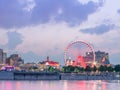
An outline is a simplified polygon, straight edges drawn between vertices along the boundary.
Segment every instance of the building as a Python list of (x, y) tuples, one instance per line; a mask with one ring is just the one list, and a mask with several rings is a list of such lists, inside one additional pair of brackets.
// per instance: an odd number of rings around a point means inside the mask
[(9, 59), (8, 57), (6, 63), (11, 66), (16, 66), (16, 67), (22, 64), (24, 64), (24, 60), (17, 54), (14, 54), (10, 55)]
[(102, 64), (110, 64), (109, 58), (109, 54), (105, 52), (98, 51), (96, 52), (95, 53), (95, 59), (97, 63)]
[(73, 67), (73, 60), (72, 62), (71, 58), (67, 58), (69, 59), (66, 59), (66, 64), (65, 62), (66, 66), (71, 66), (72, 65)]
[[(109, 54), (105, 52), (100, 51), (96, 51), (95, 54), (95, 59), (96, 63), (100, 64), (101, 65), (110, 64), (109, 58)], [(87, 61), (93, 60), (93, 53), (91, 52), (87, 52), (85, 58), (86, 62)]]
[(49, 59), (49, 57), (47, 57), (47, 59), (45, 61), (41, 62), (39, 62), (41, 69), (44, 69), (50, 66), (55, 67), (53, 68), (58, 68), (60, 66), (58, 62), (53, 61)]
[(3, 64), (6, 62), (7, 54), (2, 50), (4, 49), (0, 49), (0, 63)]
[(76, 56), (77, 59), (75, 61), (70, 59), (71, 58), (67, 59), (66, 60), (66, 64), (65, 62), (66, 66), (73, 65), (71, 66), (76, 66), (87, 67), (85, 66), (90, 65), (90, 67), (93, 63), (94, 58), (95, 60), (95, 62), (100, 65), (103, 65), (110, 64), (109, 58), (109, 54), (105, 52), (97, 51), (95, 53), (91, 52), (86, 52), (86, 55), (84, 56), (78, 56), (78, 59)]

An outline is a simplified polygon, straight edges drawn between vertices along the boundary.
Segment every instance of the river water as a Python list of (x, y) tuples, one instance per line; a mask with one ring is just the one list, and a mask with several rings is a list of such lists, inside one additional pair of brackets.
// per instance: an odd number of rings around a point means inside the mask
[(59, 80), (54, 81), (50, 80), (52, 81), (0, 81), (0, 90), (120, 90), (120, 81), (103, 81), (99, 80), (93, 81), (87, 81), (71, 80)]

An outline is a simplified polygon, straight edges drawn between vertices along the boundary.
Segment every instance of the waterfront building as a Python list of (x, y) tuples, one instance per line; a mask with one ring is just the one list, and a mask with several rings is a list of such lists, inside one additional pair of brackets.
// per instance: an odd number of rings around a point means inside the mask
[[(97, 51), (94, 53), (95, 55), (95, 62), (100, 65), (106, 65), (110, 64), (109, 58), (109, 54), (105, 52), (101, 51)], [(87, 52), (85, 58), (84, 56), (85, 63), (87, 61), (88, 62), (92, 60), (93, 61), (92, 59), (93, 53), (91, 52)]]
[(99, 51), (95, 52), (95, 58), (96, 62), (103, 65), (108, 64), (110, 64), (109, 58), (109, 54), (105, 52), (104, 52)]
[(48, 67), (51, 66), (55, 68), (58, 68), (60, 66), (58, 62), (53, 61), (49, 59), (49, 57), (47, 57), (47, 59), (44, 61), (38, 63), (40, 66), (42, 70), (43, 68), (43, 70)]
[[(95, 53), (92, 52), (86, 52), (86, 55), (82, 57), (82, 56), (77, 56), (81, 58), (78, 58), (76, 56), (77, 60), (74, 61), (74, 60), (70, 59), (70, 58), (66, 59), (66, 63), (65, 64), (66, 64), (66, 66), (72, 65), (72, 66), (80, 66), (80, 67), (85, 67), (85, 66), (90, 65), (91, 66), (93, 64), (94, 60), (95, 59), (95, 61), (98, 65), (109, 65), (110, 64), (110, 61), (109, 61), (109, 54), (105, 52), (102, 52), (102, 51), (96, 51)], [(93, 56), (95, 56), (95, 58)], [(93, 55), (93, 54), (95, 54)]]
[(2, 63), (3, 59), (3, 51), (4, 50), (0, 49), (0, 63)]
[(15, 67), (11, 66), (4, 66), (0, 69), (3, 71), (14, 71), (15, 69)]
[(66, 61), (66, 66), (70, 66), (73, 65), (73, 60), (72, 62), (71, 58), (68, 58)]
[(7, 54), (2, 50), (4, 49), (0, 49), (0, 64), (4, 64), (6, 62)]
[(7, 57), (7, 53), (3, 52), (3, 64), (7, 63), (6, 62)]
[(9, 59), (8, 57), (6, 63), (11, 66), (16, 66), (16, 67), (22, 64), (24, 64), (24, 60), (17, 54), (14, 54), (10, 55)]
[[(101, 51), (96, 51), (95, 54), (95, 62), (100, 65), (105, 65), (110, 64), (109, 58), (109, 54), (105, 52)], [(87, 52), (85, 58), (84, 57), (85, 61), (90, 61), (92, 59), (93, 53), (91, 52)]]
[[(19, 66), (22, 71), (40, 71), (39, 69), (39, 65), (33, 62), (32, 63), (28, 63), (22, 64)], [(35, 70), (35, 69), (36, 69), (37, 70)]]

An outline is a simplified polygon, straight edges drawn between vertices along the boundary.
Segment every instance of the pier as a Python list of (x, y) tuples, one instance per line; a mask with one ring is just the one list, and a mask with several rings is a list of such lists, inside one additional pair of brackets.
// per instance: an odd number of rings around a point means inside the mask
[(1, 71), (0, 74), (0, 80), (120, 80), (120, 72), (113, 73), (109, 73), (93, 74), (89, 74), (85, 73), (87, 74), (72, 73), (66, 73), (50, 72), (9, 72)]

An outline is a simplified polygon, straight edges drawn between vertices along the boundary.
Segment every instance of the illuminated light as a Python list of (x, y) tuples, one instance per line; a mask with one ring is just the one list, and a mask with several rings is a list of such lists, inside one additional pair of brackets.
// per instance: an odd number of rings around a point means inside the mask
[(10, 81), (6, 82), (6, 90), (13, 90), (12, 87), (12, 82), (8, 82)]
[(93, 66), (94, 64), (96, 67), (97, 62), (93, 62)]
[[(81, 65), (79, 66), (85, 67), (85, 66), (93, 64), (94, 61), (95, 63), (95, 54), (92, 46), (89, 44), (83, 41), (77, 41), (70, 43), (66, 48), (64, 53), (64, 57), (65, 65), (68, 65), (68, 61), (67, 61), (69, 58), (70, 56), (73, 63), (72, 65), (75, 66), (79, 64)], [(90, 58), (87, 59), (87, 55), (90, 56), (88, 55), (92, 55), (92, 59)], [(77, 58), (80, 56), (82, 58)]]
[(50, 63), (46, 62), (46, 66), (50, 65), (48, 64)]
[[(75, 62), (76, 67), (78, 65), (84, 67), (85, 69), (86, 65), (82, 56), (79, 55), (76, 61)], [(79, 65), (79, 64), (80, 64), (81, 65)]]

